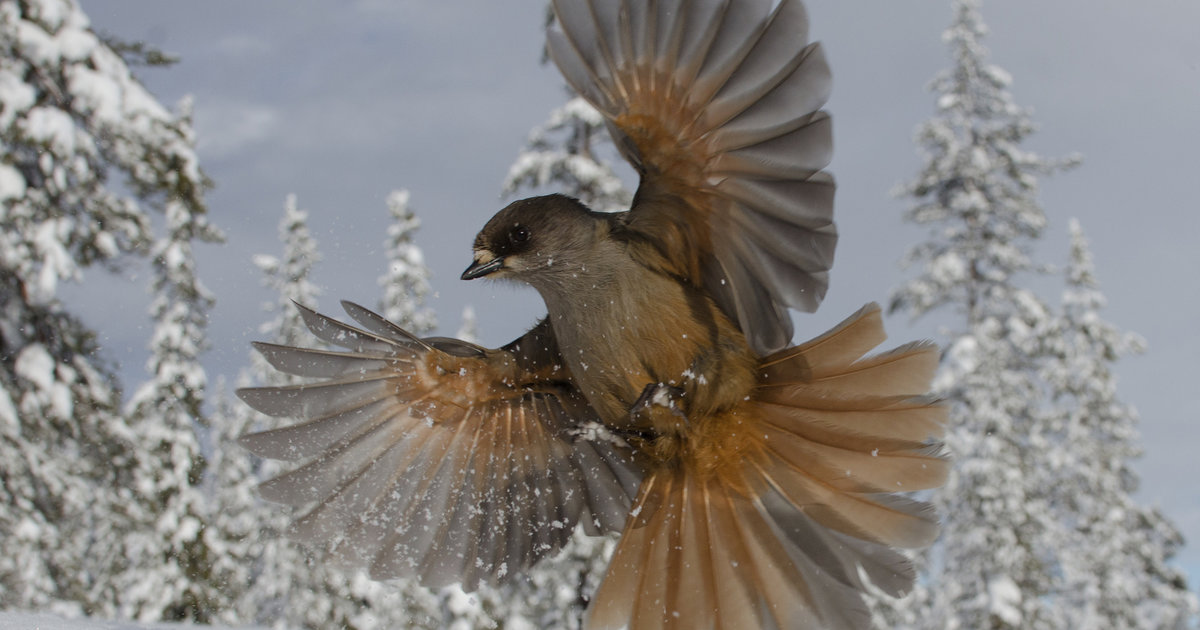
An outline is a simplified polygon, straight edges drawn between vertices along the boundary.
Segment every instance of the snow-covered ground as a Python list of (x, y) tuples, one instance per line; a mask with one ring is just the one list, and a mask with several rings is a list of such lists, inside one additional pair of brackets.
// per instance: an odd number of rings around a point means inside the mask
[[(5, 630), (179, 630), (186, 627), (193, 628), (200, 627), (193, 624), (186, 625), (178, 624), (142, 624), (131, 622), (106, 621), (87, 618), (74, 618), (70, 619), (46, 613), (28, 613), (5, 611), (0, 611), (0, 629)], [(211, 630), (220, 630), (229, 627), (202, 626)], [(250, 630), (247, 626), (239, 630)]]

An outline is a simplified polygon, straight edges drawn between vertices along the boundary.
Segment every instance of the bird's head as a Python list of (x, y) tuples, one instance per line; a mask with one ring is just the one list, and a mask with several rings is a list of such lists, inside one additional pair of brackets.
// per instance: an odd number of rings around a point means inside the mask
[(474, 260), (461, 276), (465, 280), (485, 277), (518, 280), (541, 289), (553, 284), (563, 284), (564, 277), (578, 277), (581, 270), (586, 272), (588, 263), (597, 243), (608, 234), (608, 223), (603, 214), (592, 212), (577, 200), (563, 195), (548, 195), (515, 201), (494, 215), (476, 236), (473, 247)]

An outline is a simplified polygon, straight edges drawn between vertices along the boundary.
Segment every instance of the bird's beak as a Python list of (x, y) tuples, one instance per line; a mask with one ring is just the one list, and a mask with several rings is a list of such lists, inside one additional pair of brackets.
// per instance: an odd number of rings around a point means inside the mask
[(461, 275), (461, 279), (466, 280), (470, 280), (486, 276), (502, 269), (504, 264), (504, 259), (501, 257), (497, 257), (485, 250), (476, 251), (476, 258), (472, 263)]

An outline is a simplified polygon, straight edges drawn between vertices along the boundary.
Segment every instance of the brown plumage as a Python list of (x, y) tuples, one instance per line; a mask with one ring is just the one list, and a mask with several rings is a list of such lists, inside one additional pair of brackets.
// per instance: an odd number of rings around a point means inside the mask
[(870, 305), (818, 339), (792, 347), (789, 308), (813, 310), (823, 296), (836, 237), (831, 218), (833, 182), (822, 170), (829, 158), (828, 71), (818, 45), (805, 42), (807, 20), (798, 1), (559, 0), (548, 48), (569, 82), (605, 116), (617, 144), (642, 177), (630, 211), (604, 215), (557, 194), (516, 201), (495, 215), (474, 239), (474, 261), (462, 277), (506, 278), (533, 286), (545, 300), (548, 316), (526, 335), (497, 350), (448, 339), (418, 339), (362, 307), (345, 304), (357, 327), (302, 310), (315, 336), (345, 351), (306, 350), (261, 344), (257, 347), (278, 370), (319, 379), (308, 385), (241, 390), (242, 399), (267, 414), (302, 418), (300, 424), (243, 437), (246, 447), (263, 456), (305, 462), (262, 486), (264, 497), (311, 508), (293, 527), (296, 537), (327, 545), (337, 561), (370, 568), (373, 577), (417, 576), (425, 585), (501, 583), (561, 548), (578, 523), (593, 533), (622, 529), (622, 538), (586, 620), (591, 628), (865, 628), (864, 579), (895, 596), (911, 586), (913, 569), (896, 548), (923, 548), (939, 531), (931, 508), (900, 493), (937, 487), (947, 471), (937, 445), (945, 411), (924, 395), (938, 360), (936, 347), (918, 343), (866, 358), (884, 338), (878, 306)]

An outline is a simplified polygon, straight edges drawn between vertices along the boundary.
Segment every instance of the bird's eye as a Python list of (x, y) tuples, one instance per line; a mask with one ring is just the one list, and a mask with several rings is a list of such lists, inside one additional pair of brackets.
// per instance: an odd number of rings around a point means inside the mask
[(530, 236), (529, 230), (523, 226), (515, 226), (510, 232), (510, 239), (513, 244), (522, 244), (528, 241)]

